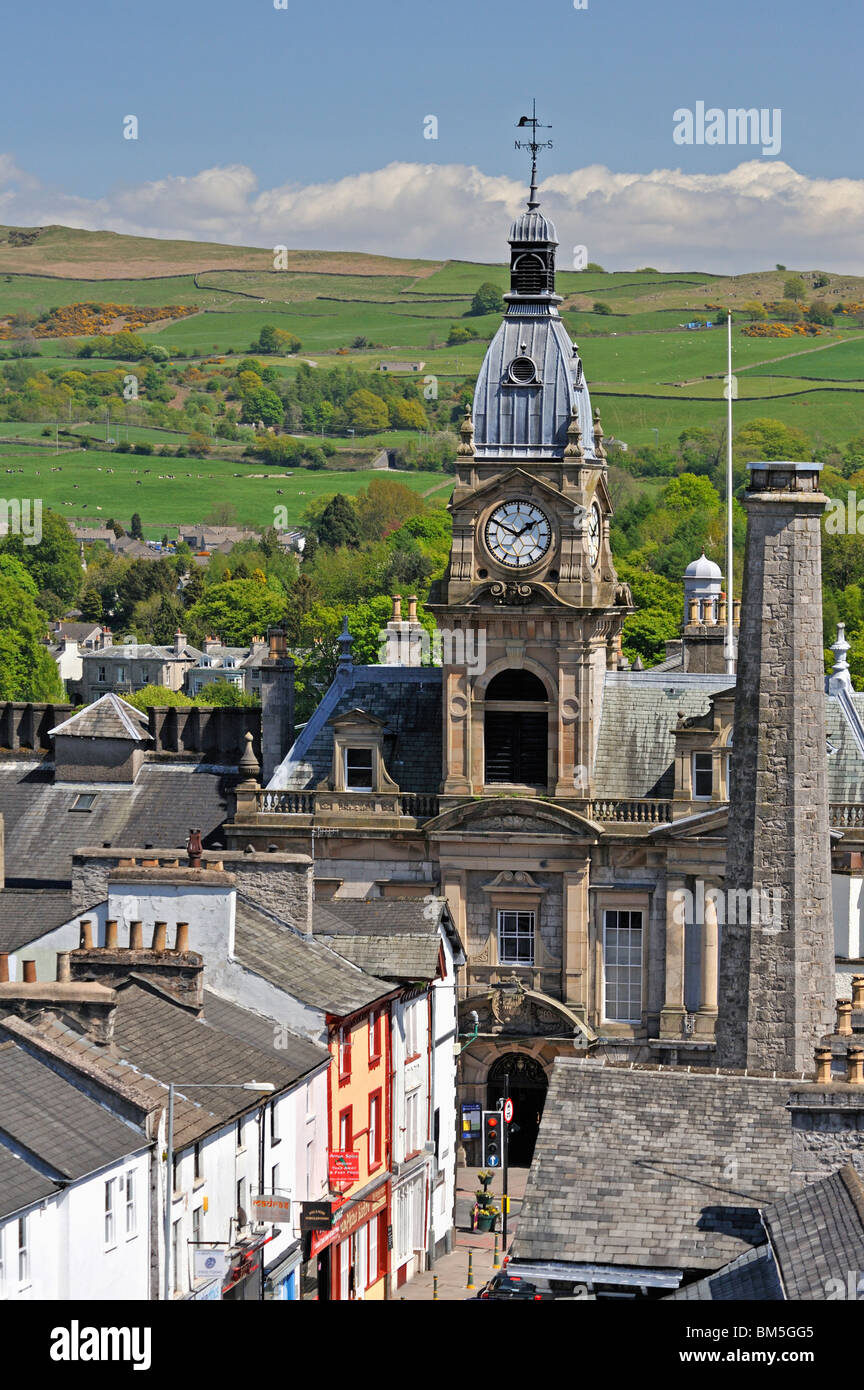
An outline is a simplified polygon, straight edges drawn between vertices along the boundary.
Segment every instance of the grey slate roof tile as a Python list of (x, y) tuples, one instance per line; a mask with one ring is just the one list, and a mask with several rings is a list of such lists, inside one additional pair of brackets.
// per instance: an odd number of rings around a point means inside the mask
[(61, 1178), (74, 1180), (147, 1147), (148, 1142), (142, 1131), (110, 1114), (100, 1105), (27, 1052), (15, 1041), (0, 1042), (0, 1140), (6, 1136), (38, 1158)]
[(391, 992), (392, 985), (361, 970), (317, 940), (303, 937), (238, 895), (235, 932), (235, 956), (240, 963), (313, 1007), (335, 1015), (346, 1015), (358, 1010)]
[(59, 1190), (59, 1186), (5, 1146), (0, 1132), (0, 1217), (7, 1217)]
[(91, 810), (84, 812), (70, 810), (82, 787), (54, 782), (51, 767), (42, 760), (0, 760), (0, 810), (6, 826), (6, 879), (8, 887), (61, 887), (71, 882), (72, 853), (89, 845), (182, 847), (192, 826), (200, 826), (205, 848), (214, 841), (227, 813), (227, 775), (201, 766), (144, 764), (134, 784), (100, 784)]

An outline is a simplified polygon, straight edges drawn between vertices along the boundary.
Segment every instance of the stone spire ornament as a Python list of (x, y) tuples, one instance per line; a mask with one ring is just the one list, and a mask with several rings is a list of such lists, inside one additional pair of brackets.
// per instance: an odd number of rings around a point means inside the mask
[(475, 452), (473, 443), (474, 429), (470, 404), (466, 404), (463, 421), (460, 426), (460, 443), (457, 449), (457, 455), (461, 457), (474, 457)]
[(577, 405), (575, 401), (571, 408), (571, 417), (567, 431), (567, 443), (564, 450), (564, 458), (578, 458), (581, 462), (585, 456)]
[(597, 458), (605, 462), (607, 457), (603, 442), (604, 436), (601, 421), (599, 408), (595, 408), (593, 414), (594, 453)]

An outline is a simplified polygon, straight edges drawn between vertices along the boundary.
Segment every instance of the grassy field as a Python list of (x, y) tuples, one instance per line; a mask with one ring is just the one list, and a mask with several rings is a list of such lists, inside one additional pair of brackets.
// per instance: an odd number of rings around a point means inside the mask
[[(280, 374), (292, 376), (302, 361), (376, 371), (383, 360), (403, 357), (425, 363), (420, 376), (437, 375), (445, 386), (476, 374), (500, 316), (465, 317), (477, 286), (485, 280), (507, 289), (506, 265), (409, 260), (344, 252), (289, 251), (287, 270), (274, 271), (272, 249), (148, 239), (48, 226), (26, 245), (0, 225), (0, 318), (22, 311), (38, 316), (56, 306), (89, 300), (145, 306), (192, 304), (199, 312), (188, 318), (141, 330), (163, 346), (197, 356), (246, 354), (266, 322), (292, 331), (303, 341), (300, 356), (268, 359)], [(731, 278), (696, 270), (664, 273), (646, 269), (608, 273), (567, 269), (571, 249), (561, 247), (557, 282), (566, 329), (580, 345), (593, 403), (601, 408), (604, 430), (632, 444), (670, 442), (688, 425), (715, 425), (724, 418), (721, 377), (725, 371), (725, 333), (721, 327), (692, 333), (680, 325), (713, 314), (707, 306), (782, 298), (784, 273), (763, 270)], [(243, 521), (266, 523), (278, 501), (296, 521), (310, 495), (362, 487), (369, 473), (295, 471), (289, 479), (252, 479), (249, 467), (223, 457), (202, 462), (94, 453), (69, 456), (59, 475), (48, 470), (41, 425), (0, 422), (0, 436), (23, 443), (0, 442), (0, 470), (24, 468), (29, 487), (38, 468), (44, 499), (84, 518), (97, 509), (124, 517), (137, 509), (154, 529), (177, 520), (200, 520), (215, 500), (231, 500)], [(734, 369), (739, 381), (738, 423), (766, 414), (804, 429), (816, 442), (843, 443), (863, 429), (864, 331), (840, 316), (816, 338), (760, 339), (745, 336), (737, 319), (734, 328)], [(39, 339), (44, 367), (98, 371), (128, 363), (74, 357), (75, 339)], [(864, 278), (832, 274), (829, 285), (808, 295), (864, 302)], [(405, 431), (360, 440), (334, 439), (336, 447), (372, 450), (410, 439)], [(177, 443), (185, 436), (129, 425), (129, 442)], [(470, 325), (478, 338), (454, 347), (444, 345), (452, 323)], [(423, 491), (443, 475), (399, 475)], [(102, 438), (104, 421), (74, 427)], [(111, 422), (111, 436), (126, 439), (126, 426)], [(351, 346), (360, 336), (377, 346), (361, 350)], [(611, 314), (595, 313), (596, 302), (608, 304)]]
[[(320, 495), (341, 492), (352, 496), (382, 473), (374, 470), (340, 471), (285, 470), (263, 464), (241, 465), (232, 460), (166, 459), (91, 449), (62, 451), (57, 457), (52, 449), (40, 450), (5, 443), (0, 446), (0, 489), (8, 495), (37, 498), (78, 524), (97, 526), (111, 516), (127, 527), (134, 511), (143, 517), (145, 534), (156, 538), (169, 526), (203, 521), (216, 504), (229, 500), (236, 509), (238, 523), (259, 527), (273, 525), (275, 507), (284, 505), (288, 524), (297, 524), (307, 503)], [(434, 501), (447, 502), (452, 476), (437, 472), (401, 472), (386, 474), (422, 494), (435, 488)]]

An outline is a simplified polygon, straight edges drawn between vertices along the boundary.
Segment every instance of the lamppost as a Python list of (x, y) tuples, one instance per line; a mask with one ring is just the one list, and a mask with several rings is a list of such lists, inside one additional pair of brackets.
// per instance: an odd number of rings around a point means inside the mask
[[(174, 1147), (174, 1113), (175, 1093), (177, 1089), (184, 1090), (195, 1088), (218, 1089), (242, 1089), (248, 1091), (272, 1093), (275, 1089), (274, 1083), (253, 1081), (242, 1083), (211, 1083), (206, 1081), (191, 1083), (178, 1083), (171, 1081), (169, 1085), (166, 1154), (166, 1187), (164, 1221), (165, 1270), (163, 1299), (170, 1302), (172, 1295), (173, 1256), (172, 1219)], [(263, 1192), (264, 1156), (264, 1124), (262, 1116), (259, 1121), (259, 1188)]]

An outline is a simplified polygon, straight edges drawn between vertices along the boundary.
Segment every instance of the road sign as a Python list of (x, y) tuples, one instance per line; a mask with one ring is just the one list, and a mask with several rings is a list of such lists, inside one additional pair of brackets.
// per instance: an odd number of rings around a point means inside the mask
[(503, 1109), (503, 1113), (504, 1119), (507, 1124), (511, 1123), (513, 1116), (513, 1100), (508, 1098), (505, 1102)]

